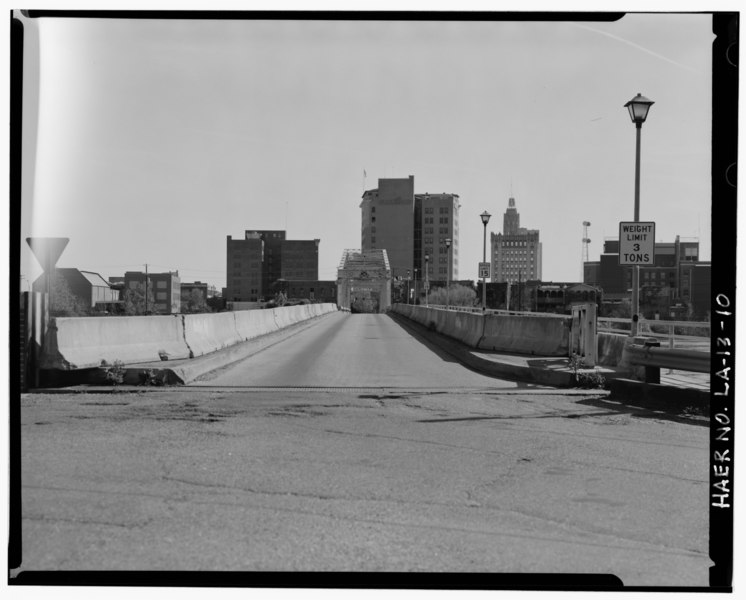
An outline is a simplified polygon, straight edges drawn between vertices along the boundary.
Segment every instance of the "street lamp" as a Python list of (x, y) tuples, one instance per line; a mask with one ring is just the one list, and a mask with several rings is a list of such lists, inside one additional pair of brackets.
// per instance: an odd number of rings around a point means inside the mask
[(417, 303), (416, 301), (418, 297), (417, 282), (417, 274), (419, 269), (414, 267), (413, 271), (414, 277), (414, 289), (413, 300), (412, 304), (416, 305)]
[(428, 305), (429, 282), (429, 253), (426, 253), (425, 256), (426, 269), (425, 270), (425, 295), (426, 307), (430, 306)]
[(407, 299), (406, 303), (409, 304), (410, 302), (410, 270), (407, 270)]
[(446, 307), (448, 310), (450, 305), (449, 302), (450, 275), (450, 268), (451, 264), (450, 259), (450, 255), (451, 239), (446, 237), (445, 241), (447, 253), (447, 274), (446, 301), (447, 299)]
[[(650, 100), (638, 93), (635, 97), (624, 105), (628, 110), (632, 121), (636, 127), (636, 145), (635, 178), (634, 221), (638, 223), (640, 216), (640, 162), (641, 140), (641, 126), (645, 122), (650, 108), (654, 102)], [(636, 336), (638, 332), (639, 310), (639, 265), (634, 265), (632, 275), (631, 336)]]
[[(486, 263), (486, 228), (491, 216), (486, 210), (480, 216), (482, 222), (484, 226), (483, 245), (483, 263)], [(482, 272), (482, 307), (483, 313), (486, 309), (486, 273)]]

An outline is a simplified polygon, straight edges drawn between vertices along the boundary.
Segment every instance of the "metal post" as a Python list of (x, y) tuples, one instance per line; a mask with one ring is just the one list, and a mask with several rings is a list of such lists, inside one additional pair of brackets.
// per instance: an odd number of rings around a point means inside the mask
[(447, 272), (446, 301), (446, 305), (447, 311), (450, 307), (450, 269), (451, 265), (450, 254), (451, 240), (446, 238), (447, 256)]
[[(486, 276), (482, 276), (482, 308), (483, 312), (486, 311)], [(484, 222), (483, 247), (483, 263), (486, 263), (486, 234), (487, 222)]]
[[(638, 222), (640, 217), (640, 165), (641, 143), (641, 127), (642, 123), (636, 123), (636, 144), (634, 206), (634, 222)], [(631, 334), (634, 338), (638, 333), (639, 327), (639, 266), (635, 265), (633, 268), (632, 279), (631, 320)]]
[(425, 261), (426, 261), (425, 278), (425, 302), (427, 308), (429, 305), (428, 299), (429, 289), (429, 254), (426, 254)]
[(518, 311), (522, 311), (522, 272), (519, 268), (518, 290)]

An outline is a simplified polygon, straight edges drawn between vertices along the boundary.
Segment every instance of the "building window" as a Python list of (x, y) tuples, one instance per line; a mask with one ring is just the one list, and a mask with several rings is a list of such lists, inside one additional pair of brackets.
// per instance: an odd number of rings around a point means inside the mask
[(156, 287), (159, 289), (164, 289), (167, 287), (165, 281), (157, 281), (156, 283)]

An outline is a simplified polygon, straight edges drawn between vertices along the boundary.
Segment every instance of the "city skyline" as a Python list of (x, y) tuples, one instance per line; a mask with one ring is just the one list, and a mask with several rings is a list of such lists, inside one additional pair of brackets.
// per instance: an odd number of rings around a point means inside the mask
[[(364, 190), (374, 188), (378, 179), (415, 177), (417, 194), (450, 192), (461, 197), (460, 279), (478, 279), (483, 227), (479, 216), (485, 209), (493, 215), (486, 233), (501, 232), (500, 218), (511, 196), (517, 200), (523, 222), (540, 231), (544, 248), (543, 277), (548, 280), (582, 281), (582, 221), (590, 221), (590, 261), (600, 257), (604, 240), (616, 237), (619, 221), (632, 220), (635, 130), (623, 105), (639, 92), (655, 102), (642, 131), (641, 219), (656, 222), (656, 241), (698, 237), (701, 260), (710, 260), (711, 19), (710, 15), (628, 14), (618, 22), (294, 21), (228, 21), (25, 19), (27, 73), (40, 63), (41, 92), (25, 89), (22, 237), (70, 237), (57, 266), (96, 271), (106, 278), (149, 265), (156, 271), (178, 270), (185, 281), (202, 281), (221, 288), (226, 286), (224, 239), (250, 228), (286, 230), (293, 239), (319, 239), (319, 279), (332, 280), (344, 249), (361, 247), (359, 206)], [(21, 248), (22, 274), (31, 282), (42, 272), (27, 247)]]

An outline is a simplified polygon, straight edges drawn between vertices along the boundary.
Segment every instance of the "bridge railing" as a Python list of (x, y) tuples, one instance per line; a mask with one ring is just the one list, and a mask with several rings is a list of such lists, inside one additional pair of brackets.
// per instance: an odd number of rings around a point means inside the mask
[(450, 306), (433, 304), (429, 304), (428, 308), (472, 313), (501, 315), (520, 316), (535, 316), (553, 318), (568, 318), (567, 314), (558, 314), (542, 312), (523, 311), (498, 309), (487, 309), (483, 311), (481, 307), (465, 306)]
[(635, 367), (642, 367), (644, 371), (644, 380), (649, 383), (660, 383), (660, 368), (666, 368), (670, 374), (675, 370), (702, 373), (710, 373), (710, 353), (697, 350), (666, 348), (661, 348), (655, 338), (634, 338), (631, 344), (626, 345), (624, 351), (624, 361)]
[[(649, 320), (641, 319), (639, 323), (638, 334), (656, 338), (662, 346), (671, 349), (685, 349), (696, 350), (710, 353), (710, 322)], [(631, 323), (629, 318), (597, 317), (597, 328), (599, 332), (618, 333), (624, 333), (629, 334)]]

